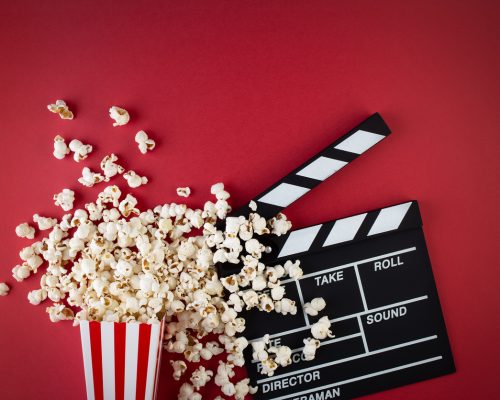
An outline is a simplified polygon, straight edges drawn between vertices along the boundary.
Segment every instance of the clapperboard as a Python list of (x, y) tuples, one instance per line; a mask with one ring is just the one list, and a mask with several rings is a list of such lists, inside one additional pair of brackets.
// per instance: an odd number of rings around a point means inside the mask
[[(279, 237), (268, 237), (265, 243), (271, 251), (263, 259), (266, 265), (282, 264), (286, 261), (300, 259), (304, 275), (299, 280), (289, 279), (282, 281), (286, 289), (286, 296), (298, 304), (298, 314), (284, 316), (274, 312), (249, 311), (244, 315), (247, 327), (244, 334), (250, 341), (260, 339), (266, 333), (270, 334), (272, 345), (288, 345), (292, 350), (292, 364), (278, 369), (273, 376), (261, 375), (259, 363), (252, 360), (251, 345), (246, 351), (247, 370), (251, 380), (260, 389), (253, 397), (257, 400), (309, 400), (348, 399), (454, 372), (455, 368), (422, 229), (422, 222), (417, 201), (411, 201), (293, 231)], [(390, 131), (379, 114), (375, 114), (254, 199), (258, 206), (257, 212), (268, 219), (272, 217), (389, 135)], [(313, 361), (302, 360), (303, 338), (311, 337), (310, 328), (312, 324), (325, 314), (330, 319), (335, 337), (323, 340)], [(303, 304), (317, 297), (324, 297), (328, 306), (316, 317), (312, 317), (303, 312)], [(223, 276), (238, 272), (238, 266), (224, 264), (218, 269)], [(245, 206), (232, 215), (249, 215), (249, 208)]]

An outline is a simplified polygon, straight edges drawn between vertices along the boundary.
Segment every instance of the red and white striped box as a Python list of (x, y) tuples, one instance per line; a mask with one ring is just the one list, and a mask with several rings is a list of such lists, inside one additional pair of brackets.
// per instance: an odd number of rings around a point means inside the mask
[(162, 335), (164, 328), (164, 320), (157, 324), (132, 323), (95, 322), (81, 321), (80, 328), (87, 396), (87, 400), (154, 400), (156, 395), (162, 348)]

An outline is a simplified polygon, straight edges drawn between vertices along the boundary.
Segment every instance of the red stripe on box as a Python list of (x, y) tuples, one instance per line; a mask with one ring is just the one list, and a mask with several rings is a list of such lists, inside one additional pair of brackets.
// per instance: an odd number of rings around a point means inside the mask
[(101, 334), (101, 327), (100, 323), (96, 322), (90, 322), (89, 325), (90, 338), (92, 353), (91, 351), (92, 363), (92, 367), (94, 386), (94, 392), (95, 400), (103, 400), (103, 384), (102, 361)]
[(124, 390), (125, 368), (125, 357), (126, 349), (125, 351), (126, 337), (126, 323), (115, 323), (114, 327), (115, 369), (115, 400), (124, 400)]
[(143, 399), (145, 398), (145, 391), (146, 385), (148, 364), (149, 350), (151, 335), (151, 325), (147, 324), (140, 324), (139, 329), (138, 357), (137, 362), (137, 369), (136, 392), (136, 400)]

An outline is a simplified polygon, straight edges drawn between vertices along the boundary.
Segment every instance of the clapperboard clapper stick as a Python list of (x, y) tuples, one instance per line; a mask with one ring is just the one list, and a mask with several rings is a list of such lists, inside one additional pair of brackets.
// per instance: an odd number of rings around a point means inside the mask
[[(288, 260), (300, 259), (305, 275), (298, 280), (287, 279), (282, 282), (286, 289), (286, 295), (298, 304), (298, 314), (285, 316), (272, 312), (248, 311), (244, 316), (246, 320), (245, 336), (251, 341), (260, 339), (264, 334), (270, 333), (272, 345), (286, 345), (292, 348), (292, 365), (279, 369), (270, 377), (260, 374), (260, 364), (252, 360), (251, 345), (246, 351), (247, 369), (252, 382), (260, 387), (253, 399), (305, 400), (348, 399), (454, 372), (455, 368), (423, 233), (422, 222), (417, 202), (412, 201), (293, 231), (281, 237), (269, 237), (271, 252), (264, 257), (266, 265), (282, 264)], [(357, 127), (254, 199), (258, 205), (257, 213), (270, 218), (385, 137), (391, 132), (380, 116), (375, 114)], [(303, 361), (302, 354), (303, 339), (310, 336), (310, 326), (324, 315), (329, 317), (335, 337), (323, 341), (314, 361)], [(316, 317), (308, 316), (303, 310), (304, 303), (316, 297), (324, 297), (328, 306)], [(228, 271), (223, 264), (219, 271), (223, 276), (237, 271)], [(250, 209), (244, 208), (237, 211), (235, 215), (248, 215)], [(323, 158), (341, 161), (340, 168), (334, 168), (334, 162)], [(349, 159), (343, 152), (353, 153)], [(369, 133), (383, 137), (370, 137)]]
[[(336, 140), (320, 152), (316, 154), (307, 161), (271, 186), (259, 195), (254, 198), (257, 208), (257, 214), (268, 219), (274, 217), (285, 208), (303, 196), (365, 152), (388, 136), (392, 132), (379, 114), (375, 113), (360, 124)], [(228, 263), (218, 265), (219, 275), (226, 276), (239, 272), (241, 266)], [(235, 216), (242, 215), (246, 217), (252, 212), (247, 204), (243, 207), (235, 211), (230, 215)]]

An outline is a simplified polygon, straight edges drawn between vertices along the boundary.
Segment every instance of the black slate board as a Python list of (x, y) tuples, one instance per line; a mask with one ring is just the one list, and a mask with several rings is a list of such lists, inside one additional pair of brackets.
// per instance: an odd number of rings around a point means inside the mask
[[(270, 243), (273, 250), (267, 262), (282, 263), (288, 259), (300, 259), (305, 275), (299, 280), (285, 281), (286, 296), (296, 301), (299, 310), (294, 316), (252, 311), (245, 314), (247, 328), (244, 334), (250, 341), (270, 333), (274, 344), (288, 345), (293, 351), (293, 364), (277, 370), (274, 376), (268, 377), (258, 372), (258, 363), (252, 361), (250, 345), (245, 354), (248, 372), (252, 382), (260, 387), (254, 396), (254, 400), (281, 399), (303, 400), (348, 399), (455, 372), (454, 364), (423, 233), (419, 209), (415, 201), (293, 232)], [(335, 338), (324, 340), (313, 361), (301, 361), (302, 339), (311, 336), (309, 325), (325, 314), (332, 320), (332, 328)], [(326, 298), (327, 306), (317, 318), (303, 314), (301, 304), (319, 296)], [(395, 216), (393, 210), (399, 211), (402, 206), (404, 213)], [(335, 230), (338, 238), (331, 238)]]

